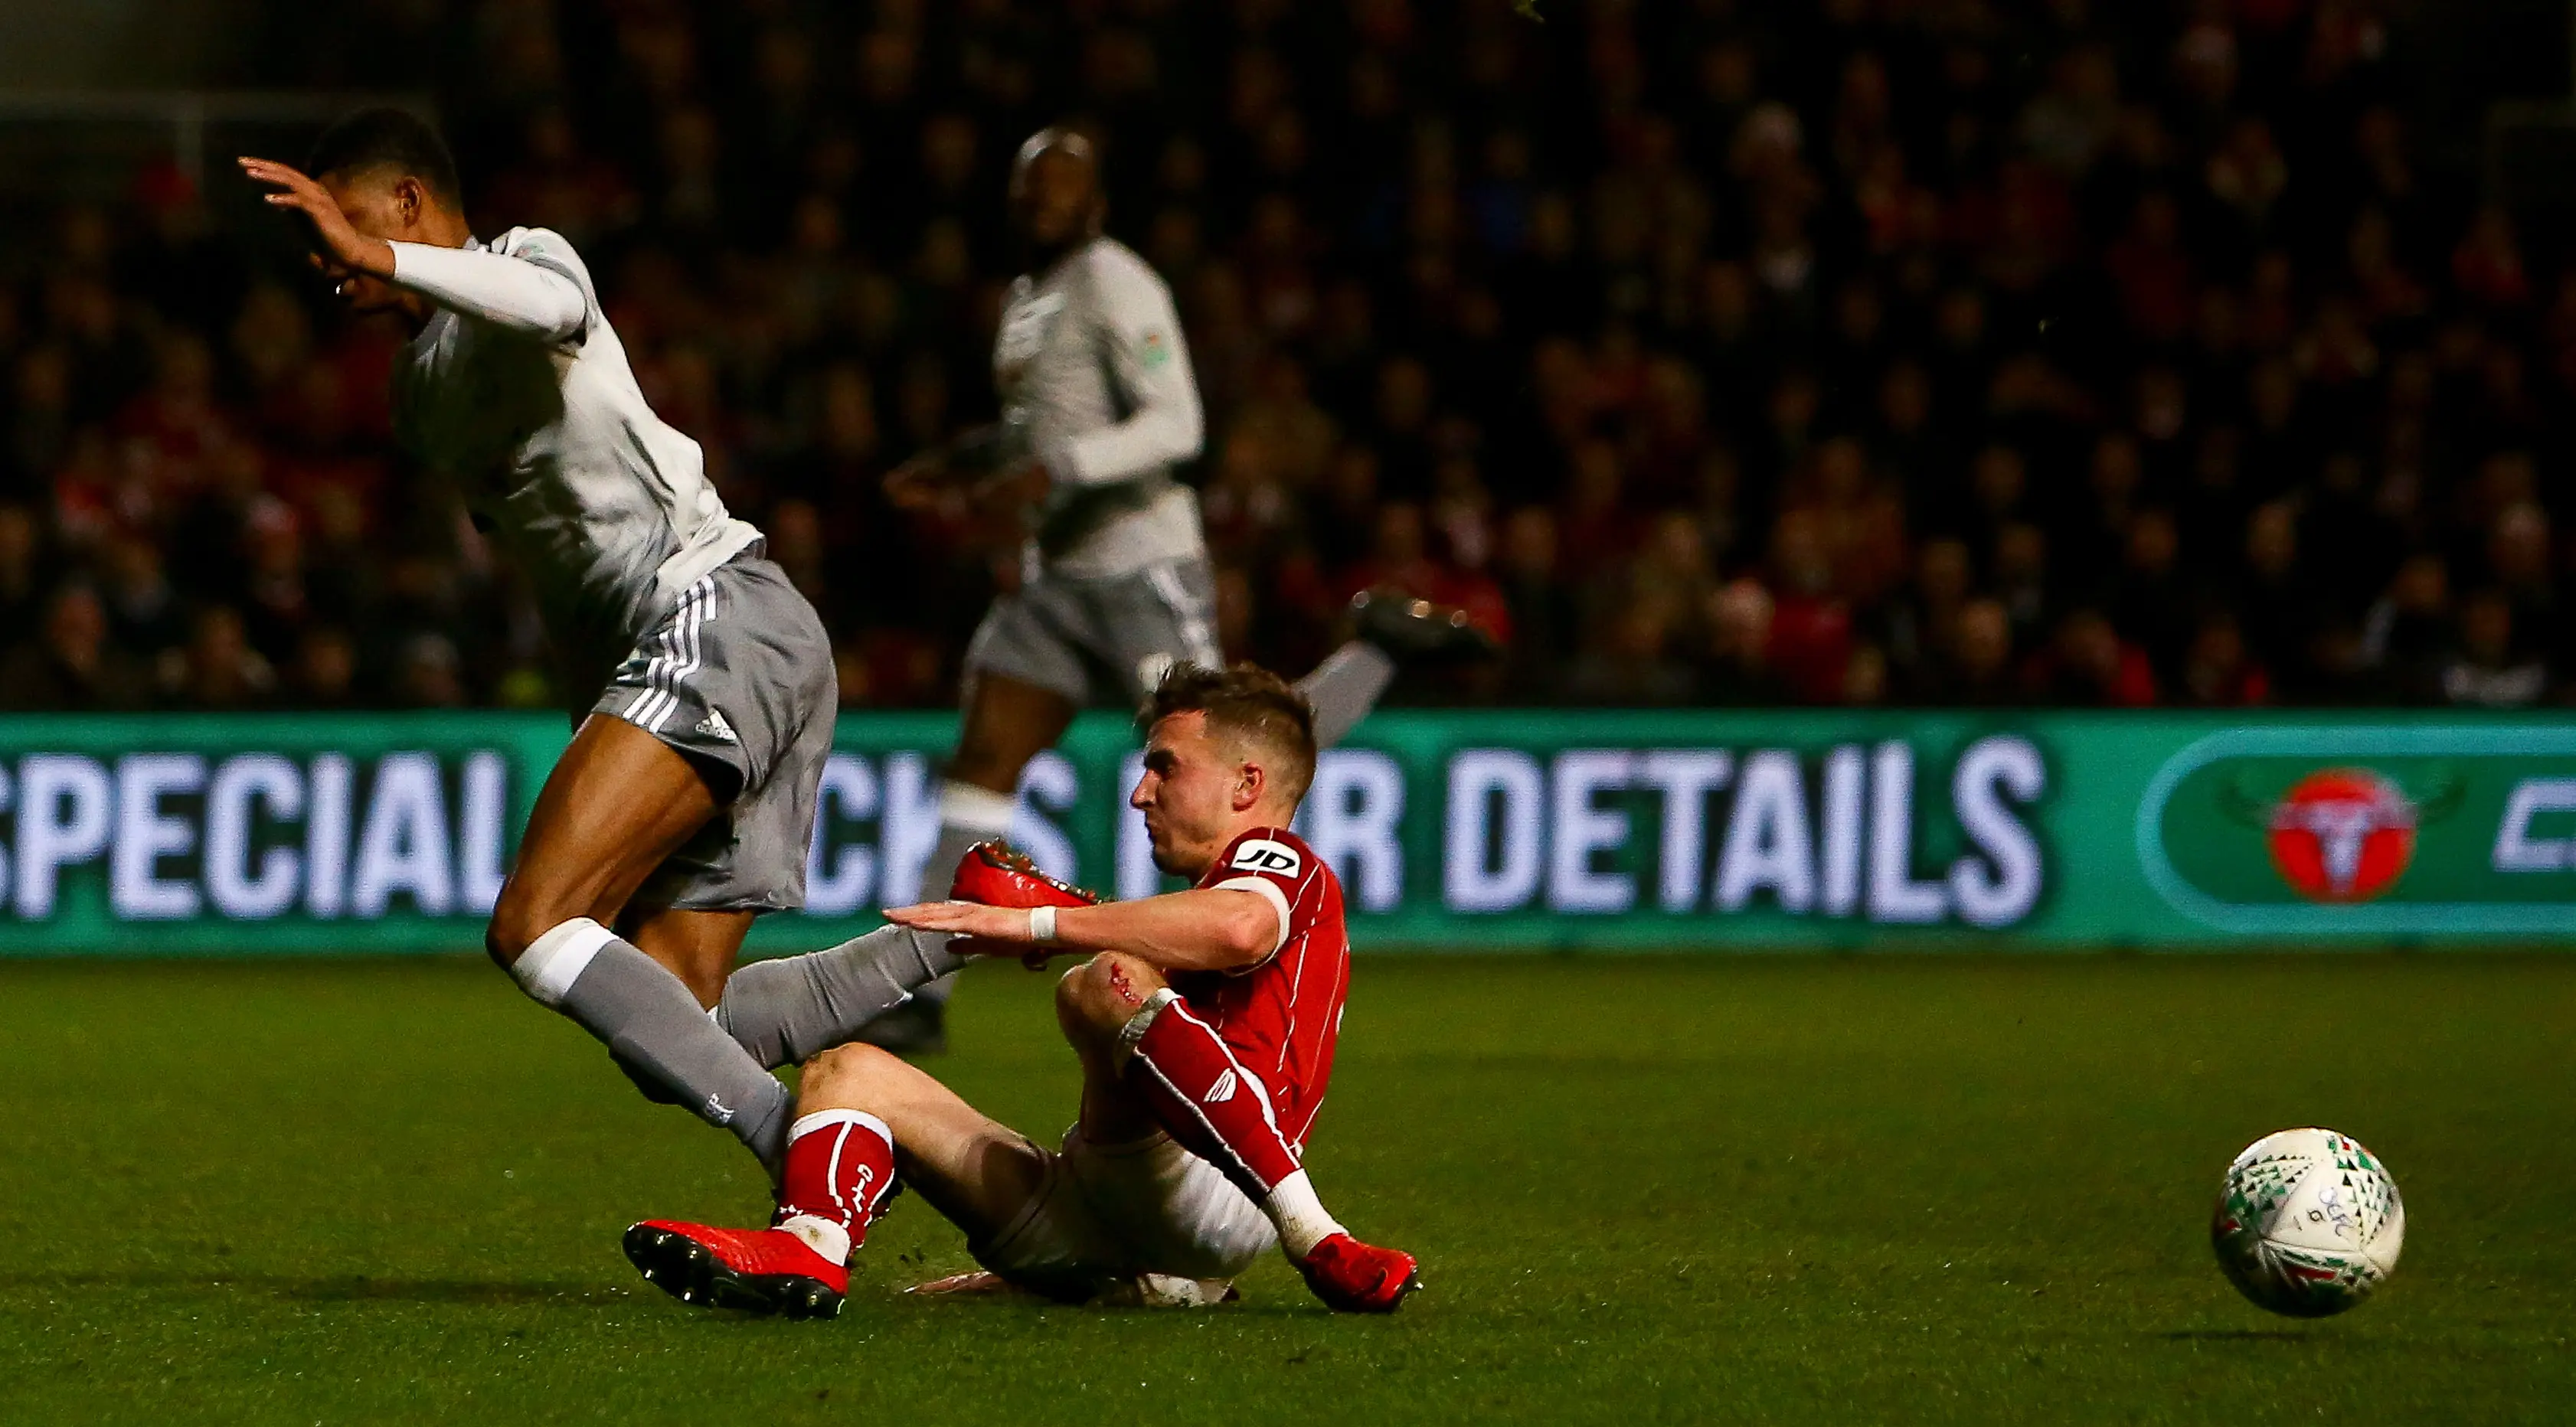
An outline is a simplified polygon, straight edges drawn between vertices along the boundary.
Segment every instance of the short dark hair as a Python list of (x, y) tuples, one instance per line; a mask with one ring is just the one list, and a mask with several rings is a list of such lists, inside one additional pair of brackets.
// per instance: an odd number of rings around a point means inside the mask
[(392, 168), (421, 181), (443, 202), (457, 204), (461, 195), (456, 166), (450, 150), (433, 125), (414, 113), (389, 106), (357, 110), (336, 121), (320, 136), (307, 158), (306, 173), (318, 178), (335, 173), (353, 175), (375, 168)]
[(1139, 726), (1148, 730), (1164, 719), (1180, 713), (1202, 712), (1212, 732), (1254, 743), (1281, 757), (1282, 762), (1270, 772), (1289, 791), (1291, 803), (1301, 800), (1310, 785), (1317, 756), (1312, 709), (1306, 698), (1278, 674), (1251, 662), (1239, 662), (1221, 670), (1184, 662), (1173, 665), (1158, 683), (1139, 713)]

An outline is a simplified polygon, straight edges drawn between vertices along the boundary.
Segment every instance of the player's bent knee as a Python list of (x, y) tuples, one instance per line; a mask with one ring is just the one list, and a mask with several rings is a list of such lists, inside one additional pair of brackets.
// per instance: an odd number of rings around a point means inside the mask
[(1123, 953), (1103, 952), (1069, 972), (1059, 983), (1057, 995), (1060, 1017), (1095, 1031), (1115, 1033), (1144, 1008), (1154, 993), (1166, 984), (1160, 972), (1149, 963)]
[(503, 885), (486, 926), (486, 951), (504, 970), (515, 966), (544, 936), (576, 919), (592, 919), (599, 910), (580, 897), (533, 885), (528, 878), (514, 875)]
[(800, 1103), (810, 1106), (816, 1103), (858, 1105), (873, 1098), (869, 1093), (885, 1076), (889, 1069), (903, 1064), (900, 1058), (881, 1048), (861, 1043), (848, 1043), (825, 1050), (806, 1060), (800, 1079)]
[(487, 954), (504, 969), (512, 968), (545, 932), (562, 919), (545, 920), (527, 900), (513, 896), (505, 889), (487, 924), (485, 941)]

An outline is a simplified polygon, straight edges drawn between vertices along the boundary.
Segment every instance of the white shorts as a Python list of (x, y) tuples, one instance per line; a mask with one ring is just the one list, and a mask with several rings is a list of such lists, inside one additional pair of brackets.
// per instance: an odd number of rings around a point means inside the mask
[(1104, 1295), (1127, 1296), (1144, 1277), (1195, 1281), (1208, 1302), (1224, 1296), (1224, 1285), (1277, 1243), (1275, 1230), (1265, 1212), (1210, 1164), (1161, 1134), (1123, 1145), (1094, 1146), (1076, 1128), (1067, 1132), (1060, 1151), (1050, 1154), (1043, 1186), (1009, 1226), (970, 1250), (985, 1268), (1014, 1283), (1057, 1298), (1081, 1302)]

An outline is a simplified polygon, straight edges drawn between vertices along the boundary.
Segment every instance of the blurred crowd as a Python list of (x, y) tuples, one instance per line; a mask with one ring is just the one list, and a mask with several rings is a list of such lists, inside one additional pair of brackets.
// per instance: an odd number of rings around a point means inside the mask
[[(965, 639), (1011, 559), (890, 511), (882, 472), (991, 412), (988, 342), (1015, 256), (1000, 201), (1013, 146), (1040, 123), (1076, 119), (1106, 154), (1113, 230), (1175, 288), (1211, 418), (1200, 482), (1229, 650), (1297, 671), (1328, 649), (1350, 593), (1387, 586), (1462, 605), (1509, 642), (1506, 661), (1413, 689), (1415, 698), (1598, 704), (2240, 705), (2336, 701), (2531, 706), (2576, 686), (2576, 612), (2564, 610), (2576, 285), (2409, 135), (2402, 45), (2373, 1), (1548, 0), (1534, 25), (1501, 0), (860, 0), (410, 0), (279, 19), (295, 80), (342, 85), (416, 79), (439, 101), (481, 230), (543, 224), (582, 247), (655, 407), (704, 446), (715, 479), (831, 623), (850, 705), (945, 704)], [(341, 323), (301, 275), (175, 168), (147, 167), (120, 204), (70, 207), (0, 246), (0, 707), (551, 706), (541, 635), (516, 575), (388, 446), (384, 381), (396, 335)]]

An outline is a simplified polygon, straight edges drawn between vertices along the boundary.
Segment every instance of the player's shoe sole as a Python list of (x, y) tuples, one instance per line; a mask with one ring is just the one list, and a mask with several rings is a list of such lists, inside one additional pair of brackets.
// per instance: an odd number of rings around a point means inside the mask
[(1463, 610), (1387, 591), (1367, 590), (1355, 596), (1347, 610), (1355, 637), (1373, 645), (1400, 662), (1429, 662), (1494, 658), (1503, 650), (1493, 635), (1474, 624)]
[(800, 1274), (749, 1274), (724, 1263), (705, 1244), (670, 1229), (640, 1222), (626, 1231), (623, 1240), (624, 1253), (645, 1279), (682, 1303), (809, 1319), (834, 1318), (842, 1307), (843, 1295), (820, 1281)]

